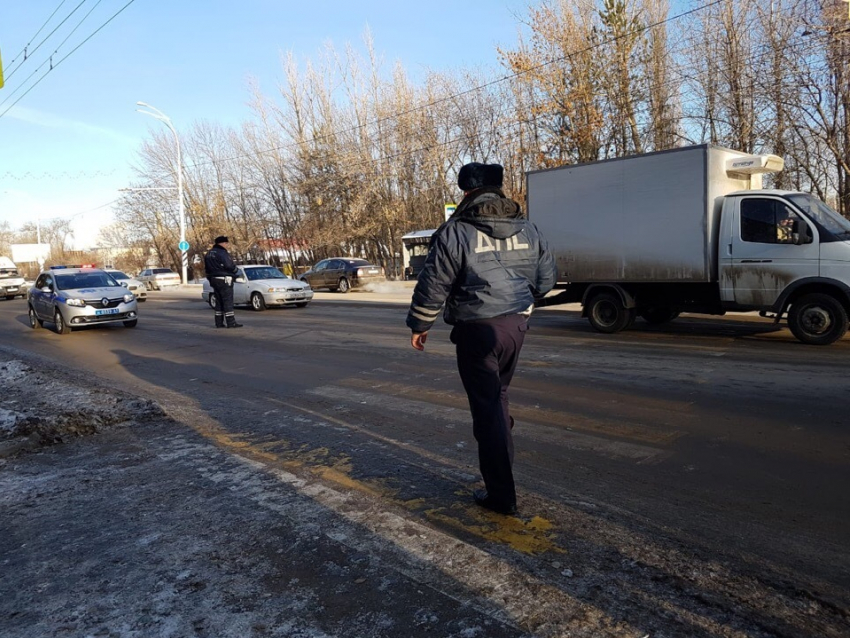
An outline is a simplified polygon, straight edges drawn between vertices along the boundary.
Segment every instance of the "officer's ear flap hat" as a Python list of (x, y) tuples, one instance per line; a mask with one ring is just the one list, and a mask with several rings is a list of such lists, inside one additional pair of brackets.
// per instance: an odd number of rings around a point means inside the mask
[(214, 244), (229, 243), (229, 240), (227, 236), (219, 236), (215, 238), (214, 243)]
[(464, 165), (458, 173), (458, 187), (465, 192), (487, 187), (496, 188), (501, 188), (503, 183), (503, 167), (498, 164), (485, 164), (475, 162)]

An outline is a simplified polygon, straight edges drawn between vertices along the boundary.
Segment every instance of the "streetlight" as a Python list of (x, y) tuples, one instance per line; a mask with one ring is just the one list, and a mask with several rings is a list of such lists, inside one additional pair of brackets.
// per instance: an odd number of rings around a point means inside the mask
[(181, 252), (182, 278), (182, 283), (187, 285), (187, 279), (188, 257), (187, 253), (188, 247), (185, 236), (185, 218), (183, 188), (183, 174), (180, 143), (177, 132), (170, 119), (158, 109), (146, 103), (139, 101), (137, 105), (151, 110), (149, 111), (135, 109), (140, 113), (151, 116), (158, 120), (162, 121), (172, 132), (174, 136), (177, 148), (177, 171), (179, 207), (180, 233), (180, 241), (179, 248)]

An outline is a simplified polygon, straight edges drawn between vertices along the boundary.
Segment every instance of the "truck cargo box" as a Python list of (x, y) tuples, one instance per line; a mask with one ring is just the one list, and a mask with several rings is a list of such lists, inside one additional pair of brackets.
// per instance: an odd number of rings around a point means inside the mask
[(527, 175), (528, 217), (537, 225), (556, 257), (559, 282), (708, 282), (717, 280), (717, 243), (722, 196), (731, 192), (751, 188), (751, 181), (745, 176), (731, 177), (726, 174), (726, 160), (748, 156), (744, 153), (708, 145), (701, 145), (635, 156), (532, 172)]

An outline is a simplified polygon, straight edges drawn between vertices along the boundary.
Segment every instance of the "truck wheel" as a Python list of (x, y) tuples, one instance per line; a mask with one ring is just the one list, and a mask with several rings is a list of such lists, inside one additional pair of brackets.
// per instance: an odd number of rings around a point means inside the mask
[(818, 293), (812, 293), (801, 297), (792, 303), (788, 317), (789, 327), (796, 338), (803, 343), (814, 345), (828, 345), (842, 338), (848, 329), (848, 315), (842, 304), (836, 299), (828, 294)]
[(605, 292), (595, 295), (589, 303), (587, 312), (589, 321), (595, 330), (600, 332), (610, 334), (618, 332), (627, 328), (634, 322), (637, 311), (633, 308), (629, 309), (625, 308), (619, 295)]
[(667, 323), (678, 317), (680, 313), (672, 308), (660, 306), (650, 306), (640, 310), (639, 314), (641, 318), (649, 324), (656, 325)]

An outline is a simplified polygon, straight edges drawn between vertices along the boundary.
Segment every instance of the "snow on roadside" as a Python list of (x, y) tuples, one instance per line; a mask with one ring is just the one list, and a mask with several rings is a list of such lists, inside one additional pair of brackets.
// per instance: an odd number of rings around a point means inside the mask
[[(72, 437), (94, 434), (100, 429), (132, 421), (144, 421), (164, 416), (164, 412), (155, 402), (92, 383), (91, 379), (79, 380), (68, 372), (57, 369), (35, 369), (24, 361), (6, 357), (0, 352), (0, 454), (2, 454), (2, 445), (28, 439), (33, 446), (55, 444)], [(12, 446), (12, 450), (17, 451), (18, 447)]]

